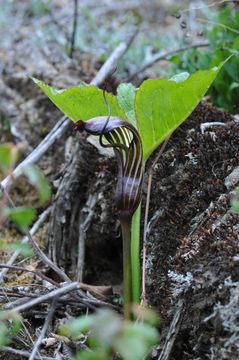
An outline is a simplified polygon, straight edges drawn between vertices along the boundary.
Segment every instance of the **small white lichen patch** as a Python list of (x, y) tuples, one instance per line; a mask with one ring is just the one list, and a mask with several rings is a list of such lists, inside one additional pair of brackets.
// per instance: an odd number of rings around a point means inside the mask
[(224, 344), (225, 347), (236, 346), (239, 348), (239, 282), (233, 282), (230, 277), (225, 280), (224, 285), (230, 288), (230, 297), (228, 303), (223, 305), (219, 303), (214, 306), (213, 313), (203, 321), (205, 322), (217, 316), (221, 319), (224, 329), (231, 334), (230, 336)]
[(171, 279), (172, 283), (172, 294), (175, 298), (176, 297), (188, 290), (188, 289), (191, 285), (193, 281), (193, 277), (192, 273), (188, 272), (184, 275), (184, 274), (177, 273), (179, 272), (169, 270), (168, 273), (168, 277)]

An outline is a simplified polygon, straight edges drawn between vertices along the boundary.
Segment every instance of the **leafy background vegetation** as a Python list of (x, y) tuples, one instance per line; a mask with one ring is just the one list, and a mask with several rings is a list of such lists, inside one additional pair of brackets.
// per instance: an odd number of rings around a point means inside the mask
[(203, 11), (205, 18), (205, 23), (202, 27), (203, 35), (209, 40), (209, 46), (205, 49), (194, 49), (188, 50), (179, 55), (173, 56), (170, 61), (171, 62), (170, 71), (177, 71), (179, 70), (193, 72), (200, 69), (206, 69), (215, 65), (224, 60), (231, 54), (236, 55), (225, 66), (220, 74), (210, 89), (209, 94), (213, 103), (219, 107), (227, 110), (233, 113), (239, 113), (239, 53), (239, 11), (228, 6), (216, 12), (209, 9)]

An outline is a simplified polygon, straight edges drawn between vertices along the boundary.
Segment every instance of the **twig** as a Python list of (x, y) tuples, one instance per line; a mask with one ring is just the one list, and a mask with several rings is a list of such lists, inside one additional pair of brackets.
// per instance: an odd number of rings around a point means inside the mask
[[(20, 163), (12, 173), (11, 176), (7, 176), (1, 183), (2, 187), (7, 188), (12, 184), (14, 178), (18, 178), (22, 174), (22, 170), (23, 166), (35, 163), (37, 163), (50, 147), (54, 144), (56, 140), (62, 137), (69, 127), (71, 122), (66, 116), (62, 116), (53, 128), (43, 140), (33, 151), (27, 158)], [(99, 71), (94, 78), (91, 83), (93, 85), (99, 86), (112, 72), (115, 68), (119, 60), (125, 53), (131, 44), (133, 40), (137, 33), (135, 30), (124, 42), (120, 43), (116, 49), (112, 53)]]
[(85, 207), (80, 211), (79, 231), (78, 250), (78, 255), (76, 273), (77, 275), (76, 280), (82, 282), (84, 264), (85, 252), (85, 243), (86, 233), (92, 221), (92, 219), (94, 215), (94, 209), (98, 201), (98, 194), (90, 194), (90, 195), (87, 202)]
[(115, 68), (116, 68), (118, 61), (124, 54), (128, 49), (131, 44), (137, 33), (137, 29), (133, 29), (126, 39), (124, 43), (123, 41), (113, 52), (106, 63), (104, 63), (104, 64), (90, 84), (94, 85), (98, 85), (101, 84), (107, 77), (109, 73), (110, 75)]
[(239, 1), (237, 0), (224, 0), (220, 1), (217, 1), (207, 5), (196, 7), (188, 8), (180, 11), (180, 15), (186, 12), (188, 12), (196, 10), (201, 10), (216, 6), (221, 5), (227, 3), (232, 3), (239, 4)]
[(29, 239), (37, 256), (48, 266), (55, 271), (62, 280), (66, 281), (70, 281), (70, 279), (63, 270), (62, 270), (54, 263), (50, 260), (40, 248), (39, 246), (35, 241), (28, 230), (26, 232)]
[(161, 147), (150, 168), (149, 173), (148, 180), (147, 193), (145, 211), (144, 225), (143, 240), (143, 250), (142, 271), (142, 286), (141, 303), (145, 303), (146, 301), (146, 283), (145, 279), (146, 271), (146, 242), (147, 232), (148, 220), (149, 208), (151, 192), (152, 180), (153, 172), (157, 163), (163, 152), (169, 140), (171, 135), (164, 141), (164, 142)]
[[(70, 296), (65, 296), (64, 299), (59, 299), (59, 303), (73, 303), (77, 305), (77, 308), (89, 308), (93, 310), (99, 306), (109, 307), (117, 311), (121, 311), (119, 307), (106, 302), (106, 301), (95, 298), (92, 294), (93, 293), (97, 294), (97, 290), (94, 290), (94, 286), (91, 287), (84, 284), (79, 284), (81, 289), (88, 290), (91, 291), (87, 293), (84, 298), (77, 296), (79, 294), (73, 294)], [(9, 290), (0, 291), (0, 296), (2, 295), (6, 298), (15, 298), (15, 300), (8, 303), (4, 305), (4, 309), (7, 310), (12, 309), (26, 303), (33, 298), (34, 299), (42, 295), (38, 293), (37, 294), (20, 291), (12, 292)], [(58, 285), (59, 289), (61, 287)], [(79, 289), (77, 292), (78, 293)]]
[(204, 19), (200, 18), (196, 18), (195, 20), (201, 23), (204, 23), (213, 25), (221, 27), (238, 35), (239, 35), (239, 31), (236, 29), (230, 27), (222, 23), (211, 21)]
[(29, 355), (29, 360), (34, 360), (38, 351), (39, 348), (46, 333), (49, 325), (51, 322), (54, 314), (55, 308), (55, 304), (56, 300), (53, 300), (52, 304), (51, 305), (47, 316), (45, 320), (44, 324), (37, 340), (34, 345), (33, 349), (30, 356)]
[(71, 121), (65, 116), (64, 116), (60, 118), (60, 119), (53, 128), (37, 147), (18, 165), (12, 173), (12, 174), (6, 177), (1, 183), (2, 187), (6, 188), (10, 186), (11, 186), (12, 183), (14, 179), (16, 179), (22, 175), (22, 171), (23, 167), (30, 164), (37, 163), (49, 148), (54, 144), (57, 139), (61, 138), (68, 128)]
[(71, 282), (70, 284), (68, 283), (59, 288), (52, 291), (37, 298), (35, 298), (31, 300), (25, 304), (20, 305), (10, 310), (10, 312), (23, 312), (31, 308), (44, 302), (48, 302), (51, 300), (61, 296), (75, 290), (80, 289), (80, 284), (77, 282)]
[[(44, 223), (49, 215), (51, 211), (51, 207), (49, 207), (40, 215), (38, 219), (30, 230), (30, 232), (29, 230), (31, 236), (35, 235), (39, 229)], [(7, 267), (2, 270), (0, 273), (0, 283), (2, 283), (4, 278), (6, 275), (9, 269), (8, 266), (10, 266), (14, 263), (21, 252), (19, 251), (15, 251), (9, 259), (6, 264)], [(21, 244), (24, 244), (28, 242), (29, 240), (27, 236), (26, 236), (22, 239)]]
[(47, 277), (47, 276), (40, 272), (32, 270), (27, 269), (23, 267), (16, 266), (10, 265), (0, 264), (0, 268), (13, 269), (17, 271), (23, 271), (27, 272), (32, 273), (41, 278), (41, 279), (46, 281), (56, 286), (60, 284), (57, 283), (53, 280)]
[(72, 60), (73, 56), (75, 48), (75, 42), (77, 26), (78, 9), (78, 0), (74, 0), (74, 11), (73, 26), (71, 40), (70, 54), (69, 55)]
[[(0, 348), (0, 352), (10, 353), (18, 356), (22, 356), (28, 358), (31, 354), (30, 352), (18, 349), (15, 349), (11, 347), (7, 346), (3, 346), (1, 347)], [(35, 356), (35, 360), (54, 360), (57, 358), (42, 356)]]
[(162, 350), (159, 357), (158, 356), (158, 360), (168, 360), (170, 357), (171, 352), (175, 341), (179, 331), (181, 323), (183, 309), (184, 305), (184, 300), (180, 299), (177, 304), (175, 313), (169, 329), (167, 333), (166, 339)]
[(148, 68), (155, 64), (156, 62), (164, 60), (167, 60), (169, 56), (174, 55), (181, 52), (191, 49), (210, 46), (209, 45), (209, 42), (204, 42), (196, 44), (186, 46), (176, 49), (168, 51), (163, 51), (165, 52), (160, 51), (160, 52), (152, 56), (150, 60), (137, 70), (131, 74), (125, 79), (123, 80), (126, 82), (130, 81), (136, 77), (139, 74), (143, 72)]

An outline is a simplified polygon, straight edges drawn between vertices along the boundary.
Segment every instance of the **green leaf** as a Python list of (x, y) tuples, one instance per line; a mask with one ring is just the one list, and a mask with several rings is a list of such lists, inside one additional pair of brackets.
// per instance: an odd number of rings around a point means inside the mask
[(10, 311), (0, 311), (0, 347), (4, 346), (10, 343), (11, 341), (11, 337), (17, 335), (19, 332), (21, 328), (21, 324), (19, 314), (15, 313), (11, 313)]
[(36, 217), (36, 211), (33, 209), (28, 208), (24, 207), (19, 207), (15, 208), (5, 208), (4, 210), (4, 214), (10, 218), (21, 230), (26, 230)]
[[(18, 251), (25, 257), (31, 257), (35, 254), (34, 253), (30, 245), (26, 243), (12, 243), (8, 244), (4, 244), (3, 247), (3, 248), (10, 251)], [(0, 246), (1, 248), (1, 243)]]
[(124, 111), (126, 115), (128, 120), (131, 124), (137, 128), (137, 124), (134, 106), (135, 102), (135, 97), (137, 90), (132, 84), (128, 83), (123, 83), (118, 86), (117, 91), (117, 96), (118, 102), (120, 106)]
[(162, 142), (169, 135), (186, 119), (198, 104), (208, 89), (220, 70), (224, 63), (221, 63), (219, 67), (215, 67), (210, 70), (199, 71), (187, 78), (182, 76), (175, 81), (176, 78), (155, 80), (146, 80), (140, 87), (136, 95), (136, 102), (135, 106), (139, 132), (143, 143), (144, 158), (146, 161), (151, 154)]
[(157, 330), (149, 325), (136, 323), (128, 323), (125, 327), (124, 331), (122, 333), (121, 337), (117, 339), (115, 343), (115, 347), (124, 360), (140, 360), (144, 358), (151, 350), (152, 346), (156, 345), (159, 340), (159, 336)]
[[(161, 144), (163, 140), (175, 130), (190, 114), (198, 104), (210, 86), (225, 62), (222, 62), (219, 66), (209, 70), (200, 71), (190, 76), (186, 72), (176, 75), (170, 79), (150, 80), (145, 80), (138, 90), (130, 84), (121, 84), (118, 89), (117, 98), (106, 92), (106, 96), (110, 109), (111, 116), (117, 116), (130, 122), (137, 128), (140, 134), (143, 146), (144, 160), (146, 161), (153, 151)], [(103, 91), (93, 86), (87, 86), (71, 88), (67, 90), (59, 90), (50, 87), (37, 79), (33, 79), (35, 82), (55, 104), (68, 116), (75, 121), (80, 119), (86, 121), (92, 118), (102, 116), (108, 115), (108, 110), (103, 97)]]
[(0, 168), (4, 173), (8, 171), (10, 169), (12, 160), (12, 145), (10, 144), (2, 144), (4, 145), (0, 145)]
[(22, 171), (24, 175), (28, 178), (28, 180), (32, 185), (36, 187), (39, 193), (40, 200), (42, 204), (46, 203), (49, 199), (51, 195), (51, 190), (48, 182), (46, 178), (42, 172), (37, 166), (33, 165), (28, 165), (24, 167), (23, 167)]
[[(67, 89), (59, 90), (53, 87), (48, 86), (43, 82), (37, 79), (33, 78), (33, 80), (62, 112), (74, 121), (83, 120), (85, 121), (95, 117), (108, 115), (108, 108), (104, 100), (103, 91), (92, 85), (75, 87)], [(111, 116), (117, 116), (126, 120), (126, 116), (123, 110), (119, 105), (116, 97), (109, 93), (105, 93), (108, 104), (110, 108), (110, 112)]]
[(77, 354), (77, 355), (75, 359), (76, 360), (99, 360), (99, 355), (97, 351), (84, 351), (84, 350)]
[(71, 337), (69, 338), (77, 339), (81, 334), (89, 331), (94, 322), (94, 318), (91, 316), (82, 316), (71, 321), (67, 324), (60, 326), (59, 331), (61, 335)]
[(8, 328), (6, 324), (0, 321), (0, 347), (8, 345), (11, 341), (11, 340), (8, 333), (9, 333)]

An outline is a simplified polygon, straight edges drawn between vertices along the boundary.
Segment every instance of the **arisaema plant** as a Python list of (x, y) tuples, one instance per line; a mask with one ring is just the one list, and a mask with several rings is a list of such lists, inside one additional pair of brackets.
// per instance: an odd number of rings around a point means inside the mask
[(36, 83), (59, 109), (74, 122), (78, 122), (77, 126), (79, 130), (85, 130), (92, 134), (99, 136), (101, 146), (113, 147), (118, 163), (118, 178), (116, 194), (116, 200), (122, 227), (123, 243), (124, 296), (124, 311), (126, 319), (130, 316), (132, 303), (139, 303), (140, 297), (140, 228), (141, 206), (141, 190), (145, 165), (149, 157), (157, 148), (190, 114), (202, 98), (214, 80), (223, 64), (208, 70), (199, 71), (191, 76), (187, 73), (181, 73), (169, 79), (149, 80), (144, 81), (139, 88), (135, 88), (132, 84), (126, 83), (119, 85), (116, 96), (106, 93), (94, 86), (82, 83), (77, 87), (61, 90), (49, 86), (37, 79), (33, 79)]

